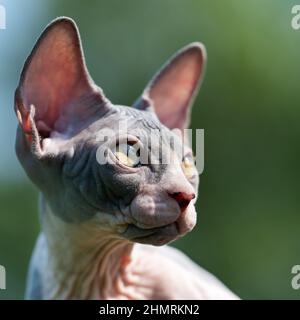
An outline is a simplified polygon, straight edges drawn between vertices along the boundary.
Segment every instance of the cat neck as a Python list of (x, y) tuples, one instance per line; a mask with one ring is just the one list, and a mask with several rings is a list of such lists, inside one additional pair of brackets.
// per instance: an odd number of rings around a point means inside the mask
[(43, 299), (106, 299), (131, 298), (126, 289), (128, 272), (133, 262), (133, 243), (119, 238), (106, 231), (94, 230), (94, 235), (89, 222), (82, 222), (78, 224), (65, 222), (55, 215), (47, 205), (43, 205), (42, 224), (43, 234), (45, 239), (43, 249), (46, 253), (43, 259), (43, 267), (41, 271), (42, 277)]

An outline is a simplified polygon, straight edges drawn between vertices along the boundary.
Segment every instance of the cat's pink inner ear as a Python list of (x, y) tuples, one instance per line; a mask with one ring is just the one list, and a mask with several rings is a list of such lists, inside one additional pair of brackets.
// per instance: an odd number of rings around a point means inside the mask
[(182, 130), (188, 125), (189, 109), (198, 90), (200, 81), (204, 70), (205, 58), (205, 49), (201, 43), (194, 43), (184, 48), (170, 60), (154, 78), (144, 93), (144, 98), (150, 98), (151, 102), (158, 117), (162, 123), (171, 129), (178, 128)]
[(56, 122), (60, 116), (67, 118), (65, 115), (73, 112), (78, 113), (78, 110), (67, 110), (78, 105), (77, 101), (94, 93), (96, 89), (91, 80), (85, 65), (78, 32), (73, 20), (63, 18), (55, 21), (46, 28), (26, 62), (21, 77), (19, 87), (17, 91), (17, 100), (23, 106), (16, 106), (22, 117), (25, 117), (32, 104), (35, 109), (35, 119), (38, 129), (44, 132), (53, 130)]

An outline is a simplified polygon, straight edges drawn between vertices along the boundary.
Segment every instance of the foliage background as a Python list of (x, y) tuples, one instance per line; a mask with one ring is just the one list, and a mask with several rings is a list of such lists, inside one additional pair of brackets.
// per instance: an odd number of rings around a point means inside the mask
[(131, 0), (91, 1), (67, 0), (2, 0), (7, 12), (7, 29), (0, 31), (0, 262), (7, 270), (7, 291), (0, 291), (0, 299), (22, 299), (28, 262), (39, 229), (37, 214), (37, 192), (23, 172), (14, 155), (14, 141), (16, 122), (13, 110), (13, 95), (24, 60), (29, 53), (35, 40), (49, 21), (57, 16), (66, 15), (75, 19), (80, 28), (88, 66), (93, 77), (113, 102), (131, 105), (153, 73), (175, 51), (189, 42), (200, 40), (206, 45), (208, 53), (208, 66), (205, 80), (194, 107), (191, 128), (205, 128), (205, 170), (201, 177), (200, 196), (198, 203), (199, 222), (194, 232), (174, 244), (203, 266), (216, 275), (242, 298), (250, 299), (277, 298), (300, 298), (300, 292), (291, 289), (291, 268), (300, 261), (299, 227), (300, 223), (299, 173), (300, 99), (299, 91), (300, 47), (300, 32), (291, 28), (291, 11), (294, 1), (266, 0), (241, 1), (237, 0), (216, 1), (208, 0)]

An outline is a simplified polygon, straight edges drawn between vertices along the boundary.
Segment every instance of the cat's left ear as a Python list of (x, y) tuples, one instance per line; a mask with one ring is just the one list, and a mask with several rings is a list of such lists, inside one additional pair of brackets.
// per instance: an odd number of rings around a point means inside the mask
[(205, 68), (206, 60), (206, 51), (204, 45), (198, 42), (195, 42), (183, 48), (172, 57), (152, 79), (145, 89), (141, 97), (135, 102), (134, 107), (143, 110), (154, 110), (161, 122), (166, 126), (171, 129), (177, 128), (181, 130), (188, 127), (189, 123), (189, 119), (190, 107), (199, 89)]
[(105, 108), (107, 100), (101, 90), (95, 85), (88, 72), (86, 67), (81, 44), (79, 32), (74, 21), (69, 18), (63, 17), (55, 20), (48, 26), (40, 37), (30, 55), (27, 59), (22, 72), (19, 85), (16, 91), (15, 100), (15, 110), (21, 127), (29, 142), (34, 138), (33, 135), (37, 135), (42, 140), (50, 136), (53, 131), (64, 133), (78, 130), (82, 129), (80, 124), (91, 119), (99, 112)]

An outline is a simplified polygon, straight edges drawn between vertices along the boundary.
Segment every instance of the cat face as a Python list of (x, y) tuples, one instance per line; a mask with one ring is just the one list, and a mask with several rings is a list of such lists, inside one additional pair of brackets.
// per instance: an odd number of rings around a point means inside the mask
[(80, 225), (87, 222), (93, 229), (104, 230), (118, 237), (141, 243), (161, 245), (171, 241), (191, 230), (196, 222), (195, 204), (198, 186), (198, 174), (193, 162), (192, 151), (185, 139), (183, 131), (188, 124), (189, 107), (198, 88), (204, 70), (205, 50), (201, 44), (195, 43), (184, 48), (173, 57), (151, 81), (133, 107), (113, 105), (104, 95), (101, 89), (94, 84), (86, 70), (77, 29), (73, 21), (62, 17), (49, 25), (42, 35), (25, 64), (17, 91), (15, 107), (19, 122), (16, 147), (17, 154), (28, 175), (43, 193), (54, 215), (64, 223)]

